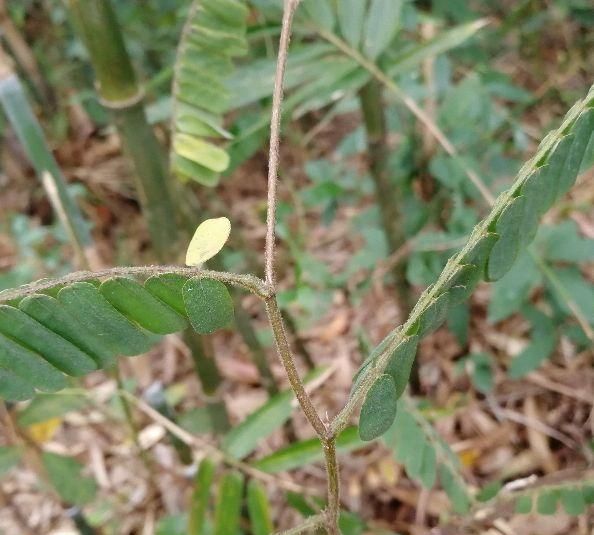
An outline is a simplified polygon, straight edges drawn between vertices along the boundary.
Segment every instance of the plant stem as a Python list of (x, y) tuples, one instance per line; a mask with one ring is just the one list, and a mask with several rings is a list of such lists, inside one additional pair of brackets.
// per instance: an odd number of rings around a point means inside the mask
[(131, 62), (125, 47), (121, 31), (109, 0), (67, 0), (75, 26), (87, 47), (97, 80), (97, 88), (104, 105), (111, 111), (124, 148), (134, 165), (138, 195), (146, 219), (153, 244), (160, 260), (165, 261), (173, 254), (178, 235), (175, 211), (171, 192), (169, 188), (163, 153), (154, 133), (146, 118), (143, 106), (144, 92), (137, 82)]
[(173, 202), (172, 195), (167, 182), (167, 174), (163, 151), (150, 125), (148, 124), (142, 102), (138, 102), (128, 107), (119, 109), (111, 108), (115, 124), (121, 137), (124, 150), (134, 164), (136, 185), (144, 215), (147, 221), (150, 235), (158, 257), (162, 261), (167, 261), (175, 254), (178, 235), (175, 208)]
[[(389, 166), (389, 150), (387, 138), (387, 129), (382, 96), (382, 88), (377, 80), (372, 79), (360, 90), (359, 98), (367, 136), (369, 166), (375, 189), (376, 198), (380, 211), (382, 224), (391, 253), (400, 249), (405, 242), (403, 219), (397, 202), (401, 196), (399, 189), (390, 179)], [(412, 299), (411, 290), (406, 280), (406, 263), (401, 261), (394, 264), (392, 270), (397, 291), (398, 301), (404, 316), (408, 314), (412, 306)]]
[(324, 441), (327, 432), (326, 427), (319, 416), (310, 397), (306, 391), (298, 373), (288, 341), (281, 313), (275, 296), (270, 296), (264, 300), (270, 324), (271, 325), (279, 356), (284, 368), (291, 387), (294, 391), (297, 398), (306, 417), (320, 438)]
[(272, 288), (275, 282), (274, 277), (275, 231), (276, 216), (277, 188), (279, 161), (281, 118), (281, 111), (283, 95), (283, 85), (290, 39), (292, 21), (300, 0), (285, 0), (282, 25), (272, 99), (272, 104), (270, 128), (270, 140), (268, 168), (267, 222), (265, 252), (265, 280)]
[(200, 269), (192, 267), (170, 266), (144, 266), (116, 267), (93, 271), (80, 271), (71, 273), (65, 276), (52, 279), (44, 279), (13, 289), (0, 292), (0, 303), (22, 298), (35, 293), (39, 293), (52, 287), (90, 280), (116, 276), (134, 276), (146, 278), (160, 274), (173, 273), (184, 276), (211, 279), (243, 288), (264, 299), (272, 295), (269, 289), (262, 280), (252, 275), (246, 275)]
[(291, 386), (307, 419), (318, 435), (323, 445), (328, 479), (328, 508), (322, 518), (314, 520), (315, 524), (305, 524), (287, 532), (296, 534), (324, 524), (330, 535), (339, 535), (338, 522), (340, 491), (335, 443), (335, 435), (328, 433), (328, 429), (321, 419), (304, 387), (296, 367), (286, 333), (285, 327), (276, 297), (274, 262), (275, 230), (275, 219), (277, 195), (276, 190), (278, 175), (281, 117), (284, 75), (290, 38), (292, 19), (300, 0), (285, 0), (281, 33), (274, 86), (271, 118), (268, 187), (268, 198), (266, 228), (265, 267), (265, 283), (270, 291), (270, 295), (264, 298), (267, 313), (274, 336), (279, 356)]
[(327, 488), (328, 504), (325, 512), (326, 518), (326, 524), (329, 535), (339, 535), (340, 531), (338, 525), (340, 506), (339, 466), (336, 455), (336, 447), (335, 438), (334, 437), (323, 440), (324, 457), (325, 455), (327, 478)]

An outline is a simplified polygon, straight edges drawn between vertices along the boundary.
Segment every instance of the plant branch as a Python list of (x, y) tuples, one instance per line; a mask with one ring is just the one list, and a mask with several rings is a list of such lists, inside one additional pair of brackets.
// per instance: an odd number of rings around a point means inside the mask
[(282, 25), (272, 101), (272, 107), (270, 127), (270, 138), (268, 172), (268, 187), (265, 256), (265, 279), (267, 284), (274, 288), (274, 264), (275, 242), (275, 229), (279, 156), (281, 121), (281, 110), (283, 94), (283, 86), (290, 39), (292, 21), (300, 0), (285, 0), (285, 4)]
[(116, 276), (128, 276), (149, 277), (169, 273), (192, 277), (212, 279), (243, 288), (253, 293), (264, 300), (271, 295), (269, 287), (260, 279), (252, 275), (245, 275), (172, 265), (165, 266), (117, 267), (94, 271), (80, 271), (71, 273), (63, 277), (52, 279), (44, 279), (13, 289), (0, 292), (0, 303), (20, 299), (35, 293), (39, 293), (54, 287), (95, 279)]
[(272, 328), (279, 356), (284, 368), (290, 384), (308, 420), (322, 441), (326, 438), (327, 430), (325, 425), (319, 416), (309, 396), (306, 391), (297, 371), (292, 353), (288, 341), (283, 321), (276, 298), (273, 295), (264, 300), (268, 317)]
[(271, 294), (264, 299), (268, 318), (272, 328), (279, 356), (296, 397), (308, 420), (318, 435), (323, 445), (328, 479), (328, 507), (323, 515), (314, 518), (304, 524), (286, 532), (286, 535), (301, 533), (323, 524), (330, 535), (339, 535), (338, 520), (340, 494), (335, 442), (335, 435), (329, 434), (326, 425), (322, 421), (305, 389), (297, 370), (287, 337), (286, 330), (276, 297), (275, 286), (274, 256), (275, 250), (275, 231), (281, 120), (281, 112), (284, 78), (290, 39), (292, 21), (300, 0), (285, 0), (282, 25), (273, 92), (270, 131), (270, 141), (268, 171), (268, 186), (265, 255), (265, 282)]

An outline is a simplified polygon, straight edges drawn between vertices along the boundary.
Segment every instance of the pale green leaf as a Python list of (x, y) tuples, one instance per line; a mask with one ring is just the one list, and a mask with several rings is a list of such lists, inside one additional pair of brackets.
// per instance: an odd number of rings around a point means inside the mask
[(223, 217), (204, 220), (197, 228), (186, 252), (186, 265), (191, 266), (198, 266), (218, 254), (228, 240), (231, 229), (231, 224), (228, 218)]

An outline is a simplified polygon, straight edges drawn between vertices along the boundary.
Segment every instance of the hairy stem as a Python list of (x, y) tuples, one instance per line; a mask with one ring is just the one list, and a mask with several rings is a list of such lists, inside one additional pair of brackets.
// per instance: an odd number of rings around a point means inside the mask
[(0, 292), (0, 302), (6, 302), (22, 298), (35, 293), (39, 293), (56, 286), (66, 285), (89, 280), (117, 276), (133, 276), (146, 278), (156, 275), (168, 273), (173, 273), (184, 276), (213, 279), (228, 284), (244, 288), (263, 299), (271, 295), (270, 289), (262, 280), (252, 275), (245, 275), (186, 267), (172, 266), (117, 267), (94, 271), (80, 271), (71, 273), (63, 277), (52, 279), (42, 279), (36, 282), (21, 286), (21, 287)]
[(272, 101), (272, 107), (270, 127), (270, 138), (268, 172), (267, 221), (265, 252), (265, 282), (273, 287), (274, 283), (275, 226), (276, 217), (277, 187), (279, 160), (281, 117), (281, 110), (283, 94), (283, 87), (291, 30), (292, 20), (300, 0), (285, 0), (285, 4), (274, 85)]
[(338, 520), (340, 492), (335, 444), (335, 435), (329, 434), (326, 426), (322, 421), (305, 389), (295, 365), (293, 355), (287, 337), (285, 325), (276, 298), (274, 262), (275, 242), (275, 225), (279, 160), (281, 113), (284, 77), (291, 31), (292, 20), (300, 0), (285, 0), (282, 26), (275, 77), (271, 116), (269, 161), (265, 256), (265, 284), (269, 287), (270, 295), (264, 298), (267, 313), (273, 332), (279, 356), (296, 397), (308, 420), (323, 443), (328, 481), (328, 508), (319, 523), (299, 526), (287, 533), (301, 533), (324, 523), (329, 535), (339, 535)]
[(264, 299), (269, 321), (271, 325), (279, 356), (284, 368), (290, 384), (308, 420), (321, 439), (324, 440), (326, 436), (326, 426), (322, 421), (305, 389), (295, 365), (294, 359), (289, 345), (284, 324), (275, 295)]
[(336, 447), (335, 438), (331, 437), (323, 442), (324, 456), (325, 456), (327, 477), (327, 488), (328, 504), (326, 510), (326, 525), (329, 535), (339, 535), (340, 531), (338, 525), (338, 521), (340, 509), (339, 467), (336, 455)]

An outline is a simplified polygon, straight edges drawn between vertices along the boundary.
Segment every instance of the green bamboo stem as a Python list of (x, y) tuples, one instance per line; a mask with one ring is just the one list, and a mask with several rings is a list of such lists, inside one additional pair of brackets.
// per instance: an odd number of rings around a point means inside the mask
[(154, 247), (160, 260), (168, 260), (174, 252), (178, 235), (173, 198), (168, 183), (163, 153), (158, 141), (146, 118), (143, 105), (144, 93), (136, 78), (116, 17), (109, 0), (67, 0), (74, 24), (88, 50), (97, 80), (97, 88), (103, 103), (111, 112), (124, 148), (134, 165), (138, 193)]
[[(399, 188), (394, 185), (390, 179), (389, 168), (389, 149), (387, 139), (387, 129), (382, 97), (382, 88), (378, 81), (372, 79), (360, 90), (359, 97), (367, 138), (369, 168), (375, 188), (376, 200), (380, 210), (381, 221), (391, 253), (398, 250), (405, 244), (403, 219), (398, 204), (400, 196)], [(406, 316), (411, 310), (413, 302), (410, 287), (406, 280), (406, 265), (404, 261), (400, 261), (394, 264), (392, 271), (402, 314)]]

